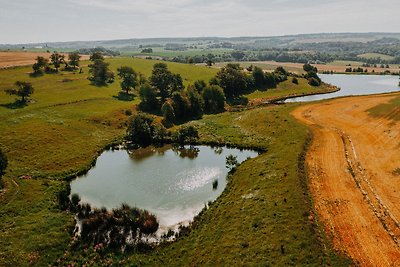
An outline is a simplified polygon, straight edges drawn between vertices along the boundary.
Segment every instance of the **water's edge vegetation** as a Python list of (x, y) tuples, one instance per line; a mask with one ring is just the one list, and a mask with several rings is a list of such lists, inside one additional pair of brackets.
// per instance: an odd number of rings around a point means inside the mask
[[(68, 184), (70, 180), (86, 172), (96, 163), (96, 159), (104, 149), (110, 149), (123, 141), (127, 119), (126, 110), (137, 112), (130, 107), (137, 101), (127, 102), (111, 98), (115, 94), (113, 86), (98, 88), (91, 86), (77, 74), (61, 75), (81, 79), (67, 83), (60, 83), (58, 74), (37, 78), (33, 82), (56, 84), (56, 89), (69, 88), (62, 93), (69, 104), (58, 105), (52, 102), (55, 98), (50, 94), (38, 94), (38, 105), (33, 104), (23, 109), (11, 110), (2, 107), (1, 116), (5, 119), (0, 124), (6, 131), (0, 138), (1, 143), (9, 155), (10, 167), (3, 178), (6, 190), (0, 200), (4, 205), (0, 208), (1, 226), (4, 234), (0, 246), (5, 249), (0, 253), (0, 265), (66, 265), (70, 263), (95, 265), (127, 264), (138, 265), (167, 265), (171, 266), (224, 264), (255, 265), (262, 262), (268, 265), (303, 265), (318, 266), (322, 264), (345, 265), (349, 263), (347, 259), (337, 255), (320, 233), (304, 183), (300, 157), (305, 149), (304, 143), (307, 138), (307, 129), (292, 118), (290, 112), (296, 104), (273, 105), (216, 114), (204, 115), (202, 119), (185, 123), (198, 129), (200, 138), (197, 144), (222, 145), (254, 149), (262, 152), (259, 157), (244, 162), (230, 177), (226, 188), (220, 197), (198, 216), (186, 231), (181, 231), (175, 243), (163, 244), (150, 253), (137, 252), (126, 254), (116, 253), (98, 246), (83, 246), (78, 249), (70, 246), (74, 224), (73, 213), (60, 211), (59, 199), (69, 196)], [(74, 98), (82, 98), (82, 92), (75, 89), (74, 83), (80, 84), (90, 95), (90, 101), (74, 102)], [(21, 72), (25, 67), (2, 71), (1, 75), (27, 75)], [(123, 59), (125, 61), (143, 65), (149, 74), (151, 64), (146, 61)], [(210, 71), (209, 77), (216, 72), (197, 66), (196, 71)], [(113, 69), (122, 59), (112, 59)], [(171, 65), (177, 69), (193, 66)], [(10, 82), (6, 79), (0, 86), (6, 87)], [(59, 140), (61, 133), (67, 136), (64, 140)], [(37, 120), (30, 120), (30, 116), (37, 116)], [(77, 133), (68, 131), (73, 126)], [(52, 156), (46, 161), (50, 150)], [(16, 136), (20, 142), (13, 141)]]

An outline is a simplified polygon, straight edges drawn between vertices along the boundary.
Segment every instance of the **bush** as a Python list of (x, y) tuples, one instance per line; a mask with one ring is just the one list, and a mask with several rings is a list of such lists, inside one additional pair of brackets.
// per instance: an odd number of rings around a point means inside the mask
[(299, 82), (297, 78), (295, 77), (292, 78), (292, 83), (295, 84), (299, 84)]
[(312, 77), (313, 78), (309, 78), (308, 80), (308, 84), (312, 86), (320, 86), (320, 82), (316, 79)]

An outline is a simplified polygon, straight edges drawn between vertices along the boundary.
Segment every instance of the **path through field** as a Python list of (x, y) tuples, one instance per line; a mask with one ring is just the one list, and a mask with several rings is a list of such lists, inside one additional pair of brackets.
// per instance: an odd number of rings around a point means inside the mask
[[(331, 101), (303, 106), (295, 110), (293, 114), (296, 118), (310, 127), (313, 131), (314, 139), (307, 156), (307, 164), (310, 189), (313, 195), (316, 211), (335, 247), (340, 250), (344, 251), (358, 264), (365, 266), (400, 266), (400, 175), (395, 170), (400, 167), (400, 123), (380, 117), (369, 116), (367, 110), (378, 105), (389, 101), (400, 94), (366, 96), (336, 99)], [(400, 112), (399, 108), (395, 108), (392, 112)]]

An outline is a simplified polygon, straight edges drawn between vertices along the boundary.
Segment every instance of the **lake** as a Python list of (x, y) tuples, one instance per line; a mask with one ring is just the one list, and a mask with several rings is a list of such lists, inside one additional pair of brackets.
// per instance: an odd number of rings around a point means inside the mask
[[(204, 208), (205, 204), (216, 199), (223, 191), (227, 183), (226, 178), (229, 170), (225, 167), (226, 157), (231, 154), (237, 157), (238, 162), (242, 162), (248, 158), (256, 157), (258, 153), (254, 151), (222, 147), (214, 148), (207, 146), (196, 146), (196, 149), (180, 149), (169, 146), (159, 148), (149, 147), (131, 151), (123, 150), (105, 151), (98, 158), (95, 166), (87, 174), (76, 179), (71, 182), (71, 194), (78, 194), (81, 198), (81, 203), (87, 203), (96, 208), (105, 207), (109, 209), (118, 207), (123, 203), (147, 210), (156, 215), (159, 220), (161, 229), (166, 229), (181, 223), (187, 223)], [(218, 180), (218, 186), (214, 190), (213, 185), (214, 180)]]
[(303, 102), (314, 101), (333, 98), (337, 97), (355, 95), (365, 95), (400, 91), (399, 82), (399, 77), (392, 75), (359, 75), (337, 74), (318, 74), (322, 81), (326, 83), (334, 85), (342, 89), (341, 90), (333, 93), (327, 94), (322, 94), (298, 97), (288, 99), (284, 102)]

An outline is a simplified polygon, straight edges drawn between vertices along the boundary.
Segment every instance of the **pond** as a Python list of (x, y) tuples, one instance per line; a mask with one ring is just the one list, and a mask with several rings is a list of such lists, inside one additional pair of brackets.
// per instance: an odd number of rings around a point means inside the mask
[[(258, 153), (254, 151), (222, 147), (213, 148), (208, 146), (197, 146), (193, 149), (186, 148), (175, 148), (171, 146), (165, 146), (160, 148), (149, 147), (131, 151), (123, 150), (106, 151), (99, 156), (95, 165), (86, 175), (79, 177), (71, 182), (71, 194), (78, 194), (81, 198), (81, 202), (87, 203), (96, 208), (105, 207), (109, 209), (118, 207), (123, 203), (147, 210), (156, 215), (159, 220), (161, 230), (166, 230), (181, 223), (185, 224), (190, 221), (204, 208), (205, 204), (216, 199), (223, 191), (227, 183), (226, 178), (228, 170), (225, 166), (227, 156), (232, 154), (237, 157), (238, 162), (242, 162), (248, 158), (256, 157)], [(216, 179), (219, 185), (215, 188), (213, 184)]]
[(305, 102), (312, 101), (335, 98), (336, 97), (354, 95), (365, 95), (400, 91), (399, 82), (399, 77), (392, 75), (360, 75), (338, 74), (318, 74), (322, 81), (326, 83), (334, 85), (342, 89), (341, 90), (333, 93), (327, 94), (322, 94), (298, 97), (288, 99), (284, 102)]

